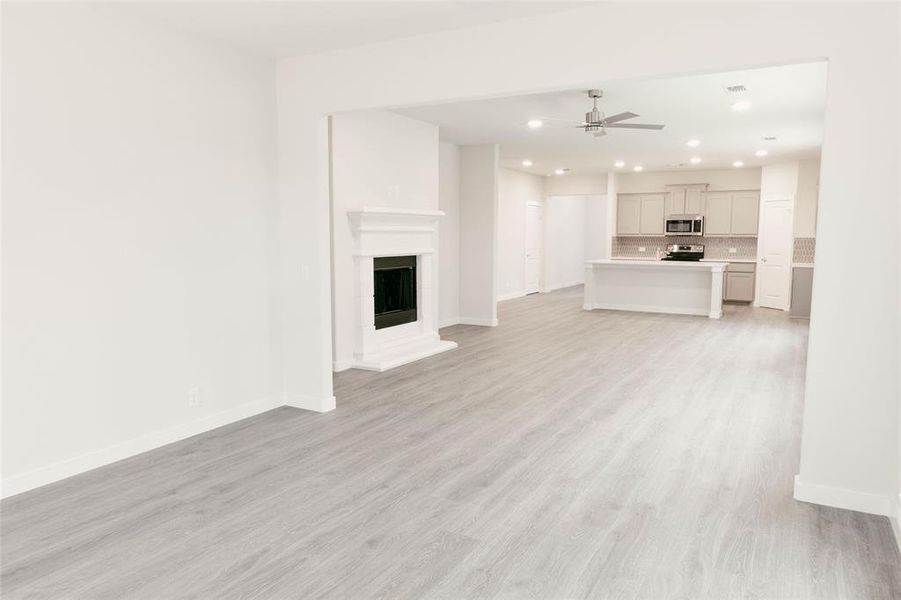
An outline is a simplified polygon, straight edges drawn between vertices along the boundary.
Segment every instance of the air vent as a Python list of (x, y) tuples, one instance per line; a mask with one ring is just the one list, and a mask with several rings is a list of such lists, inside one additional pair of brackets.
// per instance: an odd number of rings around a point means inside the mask
[(741, 94), (745, 93), (749, 91), (747, 87), (740, 84), (738, 85), (727, 86), (723, 88), (727, 94)]
[(766, 136), (762, 138), (764, 142), (765, 141), (775, 141), (777, 138), (774, 136)]

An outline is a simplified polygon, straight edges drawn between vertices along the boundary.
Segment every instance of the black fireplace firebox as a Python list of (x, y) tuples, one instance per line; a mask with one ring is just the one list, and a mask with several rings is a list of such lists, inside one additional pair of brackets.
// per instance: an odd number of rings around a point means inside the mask
[(374, 300), (375, 326), (376, 330), (417, 321), (416, 256), (399, 256), (397, 257), (374, 257)]

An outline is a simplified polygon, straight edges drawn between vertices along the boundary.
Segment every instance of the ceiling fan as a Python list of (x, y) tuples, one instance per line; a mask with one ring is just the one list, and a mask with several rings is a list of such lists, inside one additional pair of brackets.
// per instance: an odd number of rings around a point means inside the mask
[(621, 122), (640, 116), (631, 112), (624, 112), (606, 118), (603, 113), (599, 111), (597, 104), (599, 99), (603, 97), (603, 91), (596, 89), (588, 90), (588, 95), (593, 101), (593, 109), (585, 114), (585, 120), (576, 126), (585, 130), (584, 131), (590, 133), (595, 137), (605, 136), (607, 128), (662, 130), (664, 125), (655, 124), (625, 123)]

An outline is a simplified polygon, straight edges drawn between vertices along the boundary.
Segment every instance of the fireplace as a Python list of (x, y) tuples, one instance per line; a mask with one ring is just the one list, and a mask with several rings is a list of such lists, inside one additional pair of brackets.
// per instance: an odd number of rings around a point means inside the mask
[(438, 328), (438, 221), (445, 214), (441, 211), (382, 207), (364, 207), (358, 211), (348, 211), (348, 217), (353, 239), (354, 283), (351, 299), (355, 305), (353, 327), (353, 356), (343, 364), (335, 363), (335, 370), (354, 368), (383, 371), (456, 348), (457, 343), (440, 339)]
[(374, 257), (373, 262), (374, 315), (374, 325), (377, 330), (417, 321), (416, 256), (397, 256), (395, 257)]

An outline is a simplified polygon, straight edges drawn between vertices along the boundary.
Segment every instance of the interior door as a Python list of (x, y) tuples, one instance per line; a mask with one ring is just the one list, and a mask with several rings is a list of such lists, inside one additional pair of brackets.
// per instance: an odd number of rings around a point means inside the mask
[(528, 204), (526, 216), (526, 245), (524, 275), (524, 286), (526, 294), (537, 293), (540, 287), (541, 244), (543, 227), (543, 220), (542, 207), (537, 204)]
[(783, 310), (789, 310), (790, 306), (793, 241), (793, 200), (769, 200), (762, 203), (759, 241), (757, 289), (758, 289), (758, 306)]

